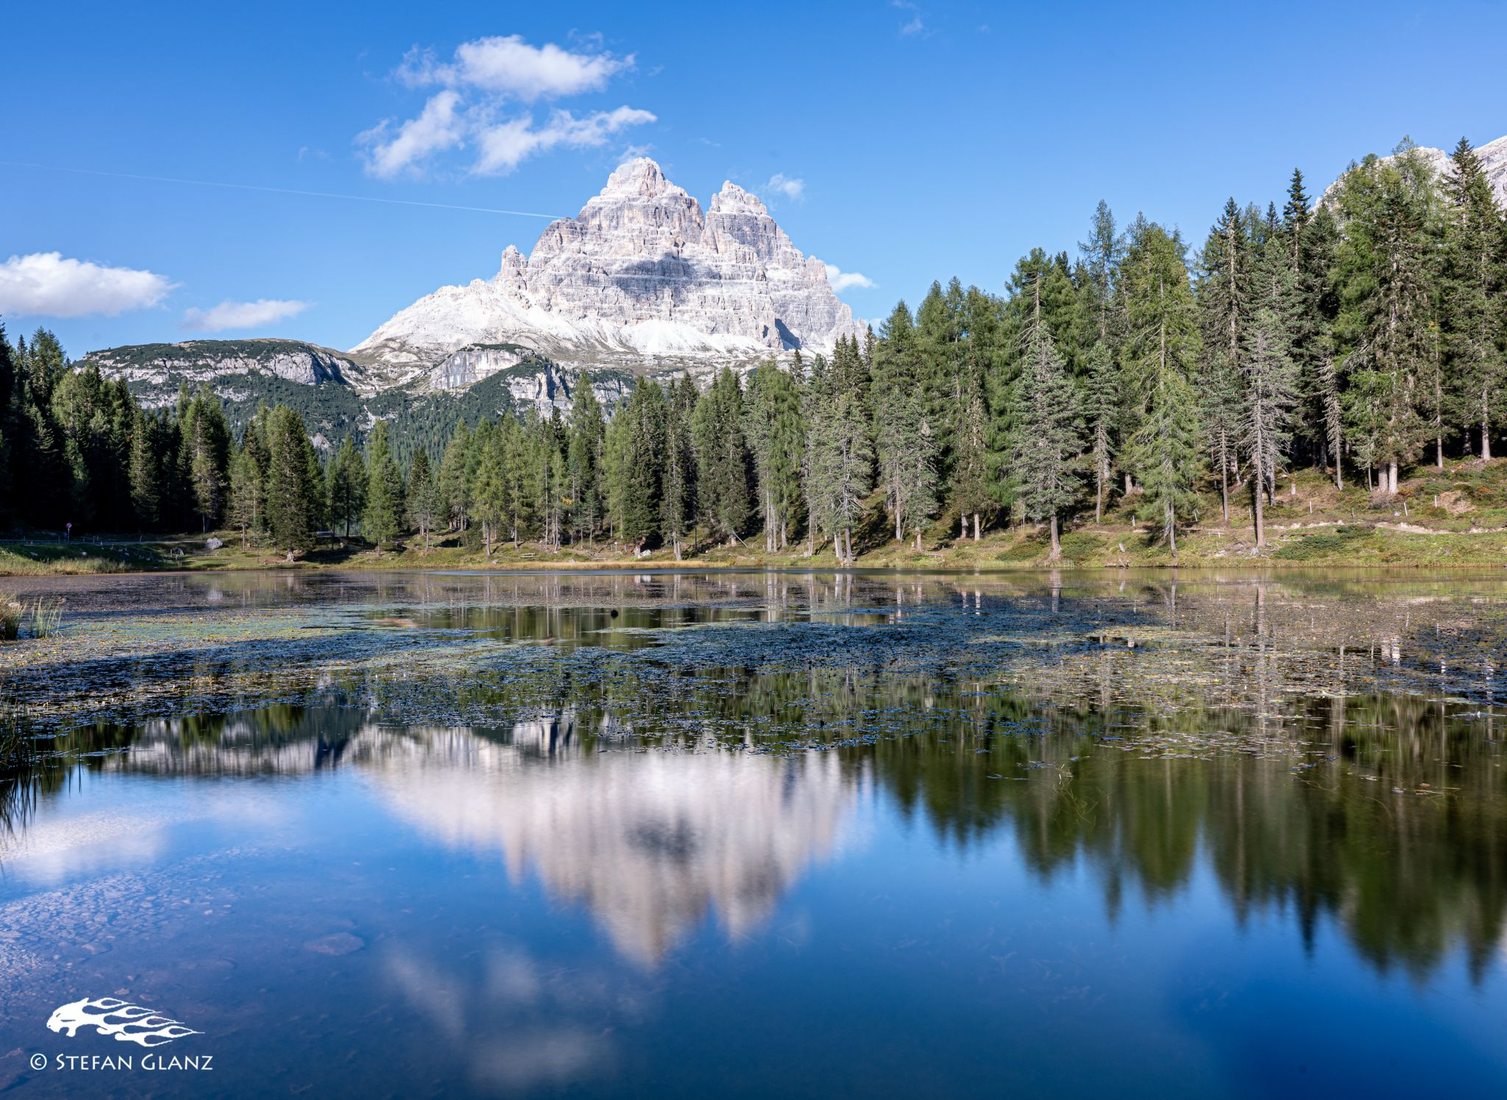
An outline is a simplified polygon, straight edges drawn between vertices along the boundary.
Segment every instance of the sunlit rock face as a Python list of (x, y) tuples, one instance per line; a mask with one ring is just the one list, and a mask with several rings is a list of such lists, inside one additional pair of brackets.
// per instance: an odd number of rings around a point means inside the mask
[[(568, 366), (673, 366), (690, 370), (758, 360), (798, 349), (827, 351), (838, 337), (858, 332), (849, 308), (834, 295), (821, 261), (803, 256), (757, 198), (728, 181), (704, 213), (696, 199), (667, 179), (655, 161), (642, 158), (622, 164), (576, 217), (557, 220), (545, 228), (528, 257), (509, 245), (495, 278), (441, 288), (398, 313), (352, 351), (418, 375), (470, 345), (515, 345)], [(459, 375), (442, 374), (434, 384)]]
[(361, 365), (332, 350), (298, 341), (271, 339), (194, 340), (171, 344), (147, 344), (93, 351), (86, 357), (108, 377), (126, 381), (144, 402), (154, 407), (172, 403), (179, 387), (219, 383), (230, 378), (273, 378), (305, 385), (339, 384), (351, 386), (361, 392), (371, 392), (378, 384)]
[(579, 753), (567, 717), (518, 727), (510, 745), (484, 740), (461, 731), (432, 731), (418, 739), (384, 742), (382, 751), (362, 759), (363, 770), (374, 777), (395, 813), (448, 846), (501, 855), (515, 879), (534, 872), (555, 899), (586, 905), (622, 954), (642, 964), (653, 964), (712, 912), (732, 939), (762, 923), (805, 869), (830, 857), (855, 806), (856, 793), (840, 774), (835, 755), (819, 754), (795, 758), (715, 753), (697, 754), (621, 751)]

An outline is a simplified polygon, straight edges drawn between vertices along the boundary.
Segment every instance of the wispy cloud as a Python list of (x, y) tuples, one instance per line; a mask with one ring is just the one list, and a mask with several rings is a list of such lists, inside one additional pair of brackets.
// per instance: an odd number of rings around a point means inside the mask
[(794, 201), (799, 201), (803, 198), (805, 189), (805, 181), (800, 178), (790, 177), (783, 173), (776, 173), (759, 189), (767, 196), (777, 196)]
[(585, 37), (577, 50), (550, 43), (535, 47), (517, 35), (485, 37), (461, 44), (446, 61), (429, 50), (410, 50), (395, 74), (400, 82), (413, 88), (436, 88), (416, 117), (397, 124), (388, 119), (357, 136), (358, 143), (366, 148), (367, 172), (382, 179), (421, 170), (447, 150), (466, 148), (472, 153), (470, 171), (481, 176), (508, 173), (529, 157), (559, 147), (597, 147), (625, 128), (658, 121), (652, 112), (627, 105), (580, 115), (557, 107), (541, 120), (531, 111), (534, 104), (602, 90), (616, 76), (634, 68), (634, 55), (619, 57), (603, 50), (598, 37)]
[(531, 116), (522, 116), (497, 125), (483, 127), (476, 134), (478, 154), (473, 170), (480, 175), (502, 174), (511, 171), (527, 157), (560, 146), (579, 148), (601, 146), (613, 135), (630, 126), (656, 121), (656, 116), (644, 110), (623, 106), (610, 111), (596, 112), (579, 118), (566, 110), (554, 110), (543, 124), (537, 125)]
[(873, 288), (876, 284), (868, 277), (858, 272), (844, 272), (835, 265), (823, 262), (823, 266), (826, 272), (828, 281), (835, 293), (841, 293), (847, 290), (856, 288), (863, 289)]
[(926, 29), (924, 21), (916, 4), (905, 0), (891, 0), (891, 7), (900, 11), (910, 13), (910, 18), (899, 27), (899, 34), (903, 37), (916, 37), (922, 35)]
[(185, 329), (198, 332), (217, 332), (260, 328), (298, 315), (308, 308), (309, 303), (297, 300), (261, 299), (247, 302), (224, 301), (208, 309), (191, 308), (185, 312), (183, 324)]
[(126, 311), (156, 306), (173, 288), (174, 284), (165, 276), (146, 270), (106, 266), (63, 256), (58, 252), (13, 255), (0, 265), (0, 315), (8, 314), (59, 317), (75, 317), (94, 314), (112, 316)]
[(456, 110), (461, 101), (459, 93), (447, 89), (436, 94), (428, 100), (419, 116), (403, 122), (389, 138), (389, 122), (385, 121), (360, 136), (361, 140), (371, 145), (369, 172), (381, 178), (390, 178), (435, 153), (458, 145), (463, 139), (464, 129)]

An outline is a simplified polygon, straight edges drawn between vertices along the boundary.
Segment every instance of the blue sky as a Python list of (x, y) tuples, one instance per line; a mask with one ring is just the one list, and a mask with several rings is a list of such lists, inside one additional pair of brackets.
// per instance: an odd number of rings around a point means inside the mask
[[(1507, 14), (1504, 3), (1230, 5), (874, 3), (662, 4), (19, 4), (7, 8), (0, 82), (0, 316), (12, 336), (46, 324), (75, 356), (101, 346), (202, 336), (282, 335), (349, 348), (399, 308), (440, 285), (491, 276), (508, 242), (529, 249), (546, 220), (444, 206), (572, 215), (630, 149), (644, 149), (704, 204), (727, 177), (764, 194), (799, 248), (873, 283), (843, 291), (859, 317), (877, 317), (950, 275), (998, 291), (1017, 258), (1032, 246), (1073, 249), (1101, 196), (1124, 222), (1140, 210), (1200, 240), (1226, 198), (1278, 199), (1295, 164), (1320, 188), (1355, 158), (1389, 150), (1401, 136), (1448, 147), (1463, 134), (1479, 145), (1507, 132), (1502, 70)], [(228, 182), (234, 189), (87, 172)]]

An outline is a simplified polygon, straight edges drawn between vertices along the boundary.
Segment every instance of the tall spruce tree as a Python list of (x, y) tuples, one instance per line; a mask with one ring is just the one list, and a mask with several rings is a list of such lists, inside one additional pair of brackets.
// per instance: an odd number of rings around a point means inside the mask
[(1202, 469), (1199, 407), (1194, 387), (1200, 345), (1195, 305), (1184, 262), (1182, 241), (1155, 224), (1138, 222), (1119, 277), (1126, 315), (1126, 334), (1122, 349), (1122, 361), (1134, 402), (1137, 425), (1129, 440), (1127, 460), (1143, 488), (1142, 516), (1157, 521), (1175, 557), (1178, 525), (1197, 517), (1196, 483)]
[(1439, 290), (1443, 352), (1450, 383), (1450, 418), (1468, 435), (1473, 428), (1477, 436), (1478, 454), (1483, 461), (1492, 458), (1491, 436), (1504, 415), (1504, 390), (1507, 386), (1507, 354), (1503, 351), (1507, 332), (1507, 311), (1502, 304), (1502, 295), (1507, 292), (1507, 238), (1502, 214), (1480, 159), (1463, 137), (1452, 154), (1452, 170), (1443, 181), (1445, 203), (1443, 267)]
[(312, 548), (320, 510), (318, 461), (303, 422), (295, 411), (285, 406), (276, 406), (267, 417), (267, 440), (268, 452), (265, 495), (269, 532), (274, 545), (287, 552), (290, 561), (295, 552)]
[(1011, 468), (1015, 494), (1028, 521), (1049, 524), (1051, 561), (1061, 557), (1060, 524), (1062, 515), (1076, 503), (1080, 489), (1081, 456), (1084, 444), (1078, 391), (1056, 349), (1042, 314), (1038, 310), (1027, 325), (1024, 368), (1018, 383), (1021, 393), (1016, 403), (1020, 419), (1012, 438)]
[(791, 375), (773, 363), (765, 363), (750, 373), (746, 400), (747, 438), (752, 453), (757, 485), (758, 508), (762, 522), (766, 552), (786, 549), (797, 521), (801, 497), (801, 475), (805, 436), (799, 389)]
[(743, 395), (737, 375), (725, 367), (711, 385), (700, 397), (693, 412), (691, 430), (696, 459), (696, 489), (700, 513), (717, 536), (730, 541), (737, 540), (745, 531), (752, 510), (750, 488), (750, 459), (744, 433)]
[(872, 489), (874, 457), (862, 395), (868, 367), (855, 339), (838, 340), (830, 365), (819, 355), (814, 362), (807, 388), (809, 413), (806, 418), (808, 457), (807, 498), (812, 532), (822, 531), (831, 541), (838, 565), (851, 566), (856, 557), (852, 533), (861, 521), (864, 500)]
[(1251, 217), (1230, 198), (1211, 229), (1200, 257), (1196, 289), (1201, 323), (1203, 351), (1198, 389), (1211, 462), (1219, 474), (1223, 520), (1230, 521), (1230, 478), (1237, 472), (1237, 453), (1243, 405), (1240, 365), (1255, 298), (1254, 249), (1250, 232)]
[(692, 439), (692, 420), (699, 397), (694, 383), (687, 374), (670, 387), (665, 412), (663, 474), (661, 488), (661, 528), (664, 538), (670, 542), (675, 560), (680, 561), (697, 512), (697, 461)]
[(1338, 190), (1341, 236), (1333, 270), (1340, 304), (1334, 334), (1342, 356), (1347, 434), (1360, 462), (1380, 470), (1383, 493), (1396, 495), (1399, 469), (1414, 460), (1430, 429), (1420, 411), (1435, 319), (1430, 284), (1436, 257), (1433, 239), (1436, 200), (1432, 168), (1416, 148), (1406, 141), (1385, 161), (1372, 157), (1345, 175)]
[(568, 450), (568, 473), (573, 504), (571, 521), (573, 538), (591, 540), (598, 533), (603, 517), (605, 492), (603, 483), (602, 468), (606, 429), (601, 406), (592, 387), (590, 376), (584, 372), (578, 377), (572, 403)]
[(332, 525), (341, 528), (345, 538), (350, 538), (352, 526), (360, 523), (366, 507), (367, 474), (364, 462), (352, 439), (348, 435), (342, 441), (331, 461), (327, 482), (329, 497), (327, 508)]
[(607, 427), (604, 450), (604, 475), (610, 520), (615, 538), (642, 551), (660, 537), (659, 516), (663, 474), (665, 399), (662, 388), (655, 381), (639, 379)]
[(367, 440), (365, 460), (366, 474), (366, 497), (362, 520), (363, 534), (380, 550), (394, 541), (402, 531), (404, 511), (402, 476), (391, 450), (386, 422), (378, 419)]
[(407, 517), (410, 526), (418, 531), (426, 554), (430, 548), (430, 535), (442, 512), (436, 480), (432, 472), (428, 455), (422, 447), (415, 452), (411, 463), (405, 494)]
[(931, 425), (920, 343), (908, 306), (900, 302), (887, 320), (875, 350), (870, 396), (880, 477), (897, 541), (903, 541), (910, 531), (919, 545), (921, 531), (937, 511), (936, 480), (939, 446)]

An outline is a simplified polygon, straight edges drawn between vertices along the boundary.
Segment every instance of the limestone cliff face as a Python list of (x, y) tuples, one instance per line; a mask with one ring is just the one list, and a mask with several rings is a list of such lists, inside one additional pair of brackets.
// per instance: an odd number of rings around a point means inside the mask
[(110, 377), (120, 378), (144, 390), (160, 389), (172, 396), (181, 384), (213, 383), (229, 376), (268, 376), (302, 384), (345, 383), (361, 388), (367, 382), (365, 369), (340, 353), (303, 342), (272, 339), (250, 339), (237, 341), (200, 340), (169, 344), (138, 345), (92, 352), (86, 357)]
[(639, 368), (712, 369), (728, 363), (751, 362), (797, 349), (828, 350), (838, 337), (858, 332), (850, 310), (831, 290), (823, 263), (800, 253), (755, 195), (727, 182), (704, 213), (696, 199), (666, 178), (657, 163), (643, 157), (621, 165), (575, 218), (556, 220), (544, 230), (528, 257), (509, 245), (494, 279), (441, 288), (391, 318), (352, 351), (401, 372), (427, 372), (468, 346), (510, 344), (572, 367), (627, 366)]

